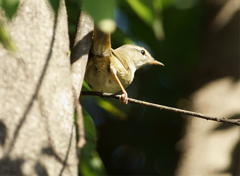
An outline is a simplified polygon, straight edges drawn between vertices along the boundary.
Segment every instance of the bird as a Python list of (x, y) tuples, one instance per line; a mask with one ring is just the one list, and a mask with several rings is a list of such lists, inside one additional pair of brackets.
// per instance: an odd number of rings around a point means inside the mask
[(85, 79), (86, 81), (92, 89), (94, 91), (98, 92), (115, 94), (121, 91), (120, 101), (126, 104), (128, 103), (128, 95), (126, 89), (133, 81), (135, 72), (142, 67), (146, 65), (155, 65), (164, 66), (164, 64), (154, 59), (148, 51), (143, 47), (131, 44), (126, 44), (119, 47), (115, 49), (112, 49), (111, 44), (111, 38), (109, 33), (105, 33), (96, 28), (95, 27), (93, 35), (93, 42), (91, 52), (90, 52), (85, 74)]

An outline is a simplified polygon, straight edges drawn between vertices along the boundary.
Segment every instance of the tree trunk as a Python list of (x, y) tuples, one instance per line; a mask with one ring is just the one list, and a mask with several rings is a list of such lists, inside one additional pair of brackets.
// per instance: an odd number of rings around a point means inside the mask
[(67, 25), (67, 18), (64, 0), (61, 0), (59, 12), (55, 14), (46, 0), (21, 0), (16, 17), (8, 24), (8, 30), (17, 48), (17, 53), (11, 53), (1, 47), (0, 50), (0, 149), (0, 175), (8, 176), (9, 175), (30, 175), (53, 176), (58, 175), (77, 176), (78, 164), (76, 150), (76, 137), (73, 119), (74, 108), (73, 103), (71, 73), (68, 30)]

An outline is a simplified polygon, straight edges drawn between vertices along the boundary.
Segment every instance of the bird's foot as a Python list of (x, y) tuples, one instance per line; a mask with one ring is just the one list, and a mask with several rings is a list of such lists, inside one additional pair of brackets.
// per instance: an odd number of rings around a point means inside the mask
[(128, 104), (128, 94), (125, 92), (123, 92), (120, 96), (120, 98), (119, 98), (122, 103), (127, 104)]

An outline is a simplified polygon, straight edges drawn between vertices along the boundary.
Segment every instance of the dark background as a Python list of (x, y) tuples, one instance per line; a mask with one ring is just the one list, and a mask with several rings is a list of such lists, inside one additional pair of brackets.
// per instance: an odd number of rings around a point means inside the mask
[[(228, 75), (237, 75), (237, 69), (232, 69), (237, 62), (234, 59), (229, 62), (224, 59), (221, 60), (221, 56), (229, 50), (219, 52), (219, 56), (210, 52), (212, 49), (216, 51), (215, 46), (220, 45), (223, 40), (213, 40), (219, 36), (226, 36), (230, 29), (226, 28), (220, 23), (216, 23), (216, 12), (221, 8), (223, 3), (219, 1), (181, 0), (138, 0), (141, 6), (131, 4), (130, 1), (118, 1), (114, 13), (114, 18), (117, 23), (117, 29), (112, 35), (112, 47), (115, 48), (127, 43), (134, 43), (143, 46), (148, 49), (153, 56), (160, 61), (165, 64), (165, 67), (148, 66), (141, 69), (136, 72), (134, 82), (127, 89), (129, 97), (165, 105), (186, 109), (191, 109), (191, 94), (205, 83), (217, 78)], [(100, 175), (154, 175), (171, 176), (175, 174), (181, 155), (179, 144), (185, 133), (186, 120), (182, 115), (153, 108), (140, 105), (135, 105), (131, 104), (125, 105), (116, 100), (105, 99), (90, 97), (83, 97), (82, 101), (85, 112), (88, 144), (84, 148), (81, 164), (81, 171), (83, 176)], [(73, 2), (68, 5), (71, 11), (69, 18), (72, 24), (76, 24), (77, 19), (73, 9)], [(70, 25), (70, 35), (74, 37), (74, 25)], [(92, 120), (95, 122), (93, 127)]]

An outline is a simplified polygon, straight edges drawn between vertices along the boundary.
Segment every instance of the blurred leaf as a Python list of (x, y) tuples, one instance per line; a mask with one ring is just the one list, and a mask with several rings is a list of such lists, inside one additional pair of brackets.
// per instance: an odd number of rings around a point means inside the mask
[(60, 0), (48, 0), (55, 13), (57, 13), (59, 6)]
[(68, 25), (70, 41), (70, 48), (72, 48), (74, 44), (76, 29), (77, 31), (78, 20), (81, 9), (82, 8), (78, 8), (81, 7), (81, 3), (80, 0), (68, 0), (66, 1), (65, 1), (67, 13), (68, 21)]
[[(96, 102), (98, 105), (99, 106), (103, 109), (116, 117), (120, 117), (118, 118), (122, 120), (126, 119), (127, 115), (122, 111), (120, 110), (112, 104), (109, 102), (99, 97), (95, 97)], [(83, 90), (91, 91), (91, 89), (85, 81), (83, 83)]]
[(134, 42), (130, 39), (129, 38), (126, 34), (122, 32), (122, 29), (121, 31), (118, 27), (117, 29), (113, 34), (112, 36), (111, 34), (112, 43), (112, 47), (115, 48), (116, 48), (124, 44), (134, 44)]
[[(89, 151), (89, 153), (85, 151), (88, 151), (86, 150), (88, 146), (87, 145), (83, 148), (82, 153), (80, 169), (81, 175), (86, 176), (104, 176), (106, 175), (104, 166), (96, 150)], [(88, 153), (87, 155), (85, 154)]]
[(162, 0), (153, 0), (153, 6), (155, 10), (162, 10), (162, 9), (163, 4), (162, 6), (163, 2)]
[(135, 13), (146, 23), (150, 25), (152, 25), (154, 20), (154, 16), (152, 10), (139, 0), (127, 0), (128, 3)]
[(16, 12), (19, 5), (19, 0), (0, 0), (0, 5), (4, 11), (6, 15), (8, 18), (12, 18)]
[(87, 83), (85, 82), (87, 81), (83, 81), (83, 89), (88, 91), (92, 90), (91, 89)]
[(162, 1), (158, 0), (156, 0), (152, 1), (152, 4), (144, 4), (144, 2), (140, 0), (127, 0), (128, 3), (133, 10), (148, 26), (152, 27), (153, 30), (156, 38), (159, 40), (164, 39), (164, 32), (162, 22), (160, 17), (159, 16), (160, 13), (162, 9)]
[(0, 21), (0, 42), (3, 46), (5, 48), (11, 51), (15, 51), (16, 49), (16, 48), (10, 37), (9, 33), (6, 31), (4, 24)]
[(177, 9), (182, 9), (183, 10), (193, 8), (196, 4), (198, 0), (173, 0), (173, 6), (174, 4)]
[(164, 10), (165, 9), (169, 8), (171, 5), (172, 7), (172, 5), (175, 0), (153, 0), (153, 5), (154, 9)]
[(163, 40), (165, 36), (163, 26), (162, 17), (161, 19), (161, 14), (163, 7), (163, 1), (161, 0), (153, 0), (153, 6), (156, 18), (155, 16), (155, 18), (152, 26), (153, 28), (153, 29), (155, 35), (158, 40)]
[(95, 22), (101, 31), (102, 30), (103, 32), (112, 33), (115, 29), (116, 25), (114, 19), (114, 12), (116, 8), (116, 0), (97, 0), (99, 1), (91, 0), (83, 0), (83, 8), (88, 14), (92, 16)]
[(95, 143), (97, 139), (95, 124), (94, 123), (91, 116), (84, 110), (83, 109), (84, 119), (84, 124), (85, 128), (86, 140), (89, 141), (93, 142), (94, 147), (95, 145)]
[(165, 36), (163, 27), (162, 22), (160, 19), (155, 19), (153, 25), (153, 30), (155, 35), (158, 40), (160, 40), (164, 39)]
[(97, 97), (96, 100), (97, 100), (97, 104), (106, 111), (113, 115), (113, 116), (118, 117), (120, 117), (118, 118), (122, 120), (126, 119), (127, 115), (122, 111), (120, 110), (112, 104), (109, 102), (101, 98)]
[(105, 169), (101, 160), (96, 150), (96, 141), (97, 137), (96, 130), (94, 123), (90, 115), (85, 111), (83, 111), (84, 115), (84, 120), (86, 139), (86, 144), (82, 150), (81, 153), (81, 158), (80, 171), (82, 175), (87, 176), (96, 176), (106, 175), (105, 173)]

